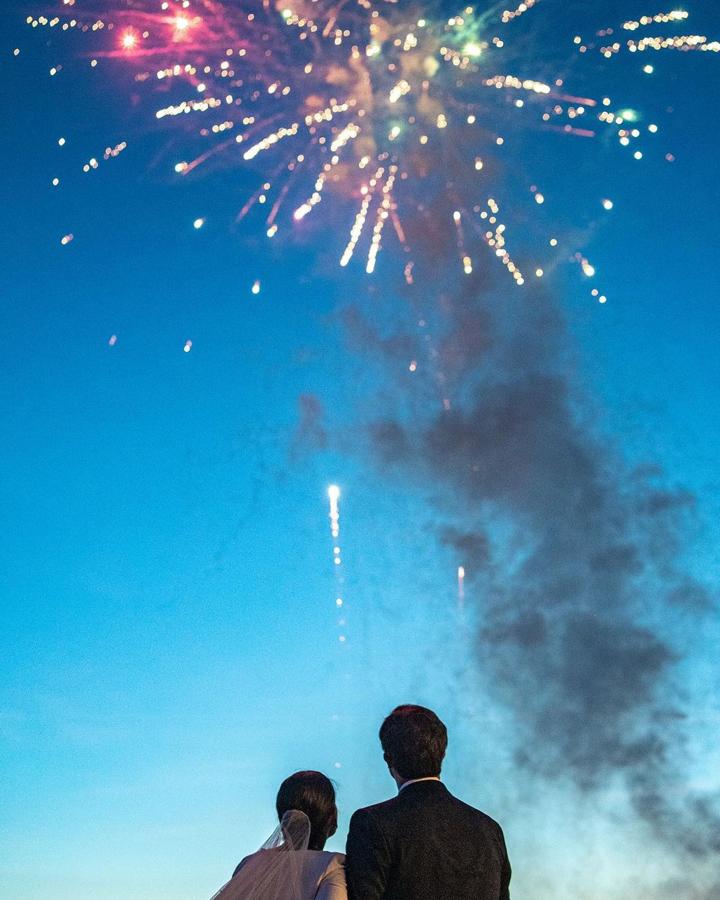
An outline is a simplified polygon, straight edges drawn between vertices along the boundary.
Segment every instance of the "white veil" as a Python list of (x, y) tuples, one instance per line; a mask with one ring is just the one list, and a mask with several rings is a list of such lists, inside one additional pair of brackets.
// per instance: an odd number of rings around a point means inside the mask
[(302, 892), (304, 865), (308, 858), (303, 851), (308, 850), (311, 828), (309, 817), (299, 810), (288, 810), (283, 815), (280, 824), (257, 852), (246, 859), (233, 877), (210, 900), (304, 900)]

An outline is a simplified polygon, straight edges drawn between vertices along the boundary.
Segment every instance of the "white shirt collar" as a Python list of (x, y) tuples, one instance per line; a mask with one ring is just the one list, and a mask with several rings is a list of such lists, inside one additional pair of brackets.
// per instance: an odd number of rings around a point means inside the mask
[(430, 781), (438, 781), (442, 780), (437, 776), (429, 776), (420, 778), (407, 780), (403, 784), (399, 786), (398, 792), (400, 792), (405, 788), (410, 785), (416, 783)]

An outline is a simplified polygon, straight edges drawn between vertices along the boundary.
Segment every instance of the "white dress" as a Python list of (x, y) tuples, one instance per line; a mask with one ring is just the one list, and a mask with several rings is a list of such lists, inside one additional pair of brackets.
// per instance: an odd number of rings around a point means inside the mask
[[(340, 853), (305, 849), (292, 852), (292, 856), (298, 865), (299, 881), (299, 897), (303, 900), (347, 900), (347, 894), (344, 864), (345, 856)], [(275, 849), (261, 849), (244, 859), (236, 869), (233, 878), (216, 896), (216, 900), (241, 898), (246, 891), (237, 891), (240, 879), (246, 885), (262, 886), (266, 882), (266, 878), (276, 865), (279, 851), (286, 858), (286, 854)], [(271, 900), (270, 896), (261, 889), (259, 893)], [(276, 900), (285, 900), (279, 896)]]

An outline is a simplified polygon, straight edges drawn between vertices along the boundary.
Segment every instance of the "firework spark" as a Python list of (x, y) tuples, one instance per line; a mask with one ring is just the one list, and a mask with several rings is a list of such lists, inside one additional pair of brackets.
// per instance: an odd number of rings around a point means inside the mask
[[(503, 195), (502, 165), (486, 165), (503, 153), (505, 134), (520, 135), (532, 130), (585, 138), (608, 135), (639, 161), (659, 127), (640, 128), (637, 116), (598, 91), (592, 96), (577, 96), (565, 82), (580, 77), (582, 60), (593, 56), (606, 60), (654, 51), (719, 53), (720, 43), (702, 34), (667, 34), (667, 29), (685, 28), (689, 13), (678, 9), (627, 20), (615, 28), (594, 29), (592, 37), (555, 34), (547, 41), (545, 20), (554, 0), (528, 0), (512, 8), (496, 6), (482, 12), (469, 5), (448, 18), (441, 6), (366, 0), (337, 4), (329, 0), (224, 0), (107, 0), (99, 13), (80, 9), (74, 0), (64, 0), (56, 15), (28, 17), (30, 27), (85, 32), (93, 42), (91, 64), (115, 62), (131, 72), (137, 86), (163, 99), (154, 108), (155, 121), (188, 130), (198, 143), (194, 158), (171, 164), (180, 178), (214, 163), (243, 166), (258, 174), (259, 186), (240, 207), (238, 221), (257, 213), (268, 238), (303, 224), (329, 198), (351, 209), (341, 265), (346, 267), (362, 251), (367, 273), (373, 273), (391, 229), (400, 248), (406, 280), (414, 267), (403, 221), (437, 206), (437, 197), (445, 197), (448, 221), (435, 223), (454, 232), (461, 270), (470, 275), (481, 244), (488, 245), (519, 287), (527, 281), (506, 248), (513, 217), (500, 224), (496, 216), (501, 205), (517, 214), (518, 200)], [(567, 78), (553, 77), (552, 47), (565, 41), (570, 55), (563, 63)], [(530, 258), (522, 265), (535, 273), (547, 270), (559, 258)], [(543, 205), (544, 193), (534, 190), (535, 204)], [(530, 56), (539, 72), (527, 72)]]
[(333, 546), (333, 559), (336, 581), (336, 596), (335, 605), (339, 614), (338, 625), (341, 631), (338, 637), (339, 643), (346, 643), (347, 639), (345, 632), (346, 621), (344, 607), (343, 589), (342, 560), (340, 542), (340, 516), (339, 509), (340, 489), (337, 485), (333, 484), (328, 487), (330, 529)]
[[(339, 506), (340, 490), (337, 485), (332, 485), (328, 488), (329, 508), (329, 515), (331, 526), (331, 535), (334, 541), (339, 540)], [(339, 555), (339, 548), (337, 552)]]

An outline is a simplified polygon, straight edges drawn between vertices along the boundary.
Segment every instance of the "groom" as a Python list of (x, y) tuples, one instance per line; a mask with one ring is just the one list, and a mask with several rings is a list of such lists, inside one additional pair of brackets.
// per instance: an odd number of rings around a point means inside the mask
[(510, 866), (501, 828), (496, 822), (483, 813), (455, 798), (441, 782), (439, 776), (447, 745), (447, 733), (444, 723), (430, 710), (421, 706), (401, 705), (384, 720), (380, 730), (380, 739), (386, 763), (399, 789), (397, 797), (356, 812), (351, 819), (346, 850), (346, 869), (349, 900), (509, 900)]

